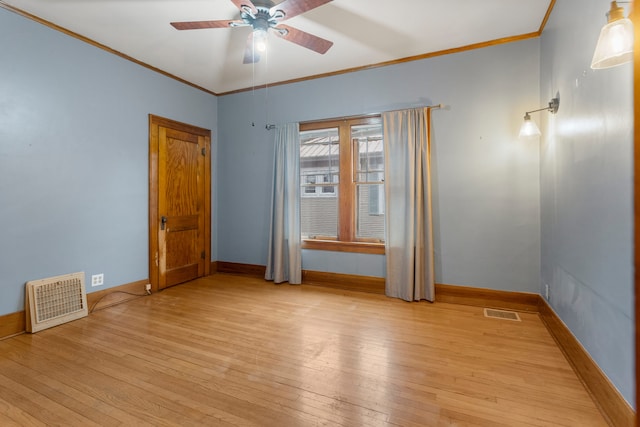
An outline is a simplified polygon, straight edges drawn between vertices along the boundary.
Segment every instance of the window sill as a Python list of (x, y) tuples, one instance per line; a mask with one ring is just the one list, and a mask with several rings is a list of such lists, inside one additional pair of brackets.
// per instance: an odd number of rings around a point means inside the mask
[(302, 241), (302, 249), (331, 251), (360, 253), (373, 254), (385, 254), (385, 245), (378, 243), (356, 242), (348, 242), (325, 240), (306, 239)]

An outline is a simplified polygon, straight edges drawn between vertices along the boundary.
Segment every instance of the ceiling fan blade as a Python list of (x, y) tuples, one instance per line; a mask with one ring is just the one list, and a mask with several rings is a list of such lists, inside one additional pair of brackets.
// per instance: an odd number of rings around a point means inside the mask
[(177, 29), (180, 30), (205, 29), (210, 28), (228, 28), (236, 24), (237, 26), (246, 25), (245, 21), (239, 20), (216, 20), (214, 21), (201, 21), (179, 22), (171, 22), (170, 24)]
[(230, 0), (237, 6), (240, 11), (244, 12), (244, 10), (243, 6), (245, 6), (249, 8), (254, 15), (257, 13), (257, 9), (251, 0)]
[[(277, 35), (284, 39), (314, 51), (321, 54), (326, 53), (333, 44), (333, 42), (327, 40), (303, 31), (283, 24), (279, 24), (274, 28)], [(286, 30), (285, 34), (282, 34), (278, 29), (282, 29)]]
[(253, 37), (253, 33), (250, 33), (248, 37), (245, 49), (244, 54), (243, 64), (248, 64), (255, 63), (259, 62), (260, 58), (260, 52), (254, 49)]
[(281, 20), (289, 19), (293, 17), (328, 3), (333, 0), (285, 0), (279, 4), (274, 6), (269, 10), (272, 15), (275, 11), (280, 10), (286, 15)]

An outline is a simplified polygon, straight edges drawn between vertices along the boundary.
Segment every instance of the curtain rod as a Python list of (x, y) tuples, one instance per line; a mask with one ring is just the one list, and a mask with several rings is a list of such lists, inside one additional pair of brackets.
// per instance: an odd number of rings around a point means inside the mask
[[(355, 118), (373, 116), (377, 116), (382, 113), (370, 113), (368, 114), (360, 115), (356, 115), (330, 119), (316, 120), (312, 122), (320, 122), (324, 120), (328, 121), (341, 120), (346, 120)], [(446, 106), (441, 103), (436, 105), (425, 106), (422, 108), (433, 109), (442, 109)], [(275, 129), (276, 125), (274, 124), (266, 124), (264, 129), (271, 130)], [(399, 111), (398, 109), (394, 111)], [(304, 123), (306, 122), (301, 122)]]

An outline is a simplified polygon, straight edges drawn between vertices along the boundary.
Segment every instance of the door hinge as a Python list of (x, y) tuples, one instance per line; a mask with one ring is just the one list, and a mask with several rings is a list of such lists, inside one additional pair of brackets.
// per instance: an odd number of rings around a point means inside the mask
[(206, 255), (205, 251), (202, 251), (201, 254), (201, 259), (205, 259)]
[(202, 148), (201, 151), (202, 156), (206, 156), (206, 148)]

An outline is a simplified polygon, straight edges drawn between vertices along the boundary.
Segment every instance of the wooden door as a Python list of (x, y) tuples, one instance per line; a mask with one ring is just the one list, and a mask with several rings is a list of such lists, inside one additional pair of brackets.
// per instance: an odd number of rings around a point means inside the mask
[(150, 281), (154, 291), (210, 274), (210, 268), (210, 131), (150, 115), (150, 206), (149, 210), (150, 260)]

